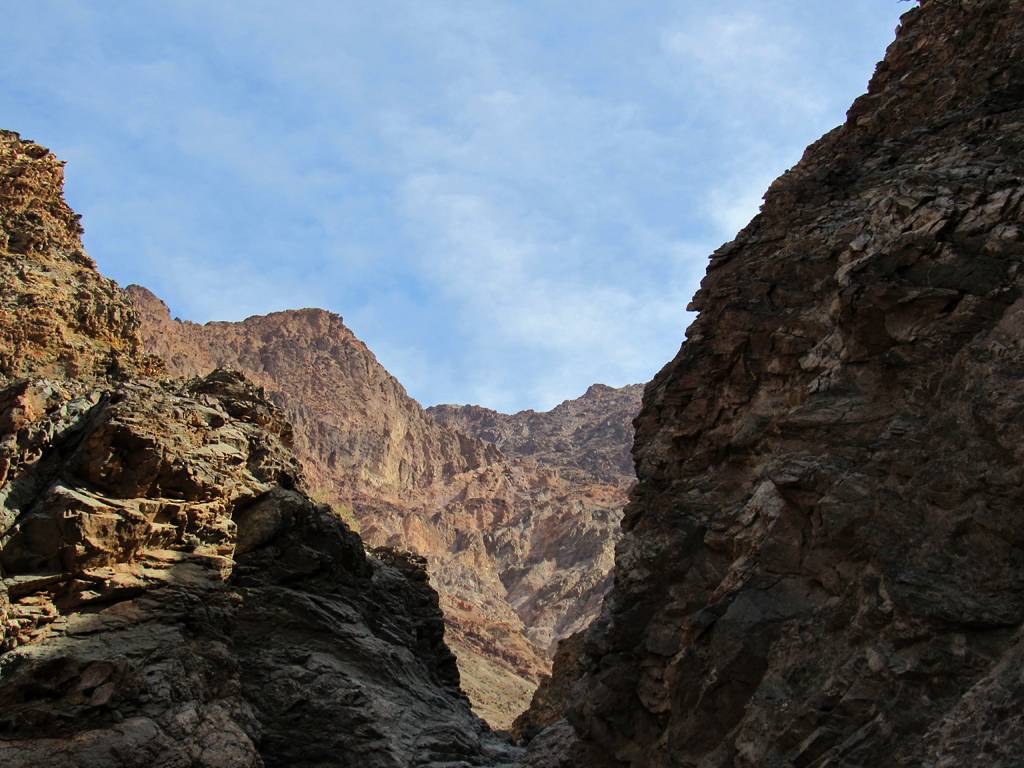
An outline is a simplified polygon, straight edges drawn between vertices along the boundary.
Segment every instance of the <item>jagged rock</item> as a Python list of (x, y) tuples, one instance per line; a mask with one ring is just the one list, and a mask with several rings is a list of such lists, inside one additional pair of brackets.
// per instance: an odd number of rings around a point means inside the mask
[(896, 41), (844, 124), (809, 148), (800, 163), (771, 186), (760, 216), (714, 255), (693, 306), (701, 312), (679, 354), (646, 389), (634, 450), (639, 478), (617, 554), (614, 587), (586, 639), (585, 672), (573, 691), (568, 713), (582, 741), (579, 765), (728, 767), (1020, 766), (1024, 743), (1020, 629), (1024, 620), (1024, 277), (1024, 4), (1018, 0), (926, 1), (905, 16)]
[(507, 727), (526, 706), (538, 680), (546, 673), (557, 640), (586, 626), (596, 614), (608, 585), (621, 513), (633, 477), (628, 455), (632, 419), (639, 406), (640, 386), (615, 389), (595, 384), (584, 396), (545, 413), (526, 412), (510, 416), (479, 408), (448, 406), (424, 411), (335, 314), (311, 309), (275, 313), (235, 323), (216, 322), (200, 325), (171, 319), (167, 306), (143, 287), (127, 288), (140, 312), (146, 348), (163, 359), (169, 370), (180, 375), (201, 374), (219, 365), (237, 368), (266, 388), (296, 427), (295, 447), (317, 496), (350, 513), (368, 544), (415, 550), (425, 557), (448, 623), (448, 641), (459, 658), (463, 684), (478, 711), (497, 727)]
[(146, 349), (165, 361), (169, 371), (180, 376), (204, 375), (219, 367), (237, 369), (264, 388), (285, 411), (296, 432), (296, 447), (313, 488), (349, 504), (358, 493), (372, 493), (378, 496), (400, 496), (496, 460), (499, 454), (491, 445), (439, 427), (379, 363), (373, 354), (344, 324), (341, 317), (320, 309), (293, 310), (252, 317), (240, 323), (213, 322), (202, 325), (172, 320), (166, 305), (150, 292), (137, 285), (125, 289), (139, 312)]
[(426, 412), (439, 422), (495, 445), (507, 456), (534, 459), (540, 465), (557, 468), (564, 474), (577, 473), (584, 482), (598, 482), (628, 488), (636, 479), (630, 451), (633, 438), (632, 421), (639, 409), (643, 386), (639, 384), (616, 388), (594, 383), (580, 398), (565, 401), (548, 412), (524, 411), (509, 415), (478, 406), (439, 405), (428, 408)]
[(517, 717), (511, 730), (512, 737), (521, 743), (530, 743), (545, 729), (564, 721), (568, 706), (571, 701), (573, 687), (585, 672), (584, 661), (585, 632), (581, 631), (560, 641), (554, 658), (552, 674), (544, 678), (533, 695), (529, 708)]
[(0, 261), (0, 348), (0, 386), (21, 377), (66, 375), (80, 380), (93, 379), (128, 365), (147, 367), (153, 363), (137, 354), (141, 341), (136, 317), (124, 295), (113, 282), (101, 276), (81, 246), (79, 217), (67, 205), (63, 197), (63, 164), (39, 144), (22, 141), (16, 132), (0, 131), (0, 251), (11, 256)]
[(577, 740), (574, 730), (565, 720), (561, 719), (550, 725), (531, 739), (527, 753), (519, 758), (516, 768), (576, 768), (577, 764), (573, 756), (577, 746)]
[[(140, 375), (153, 367), (139, 350), (135, 312), (117, 287), (99, 276), (81, 250), (74, 217), (61, 202), (59, 165), (46, 151), (4, 133), (0, 178), (19, 178), (18, 197), (4, 191), (0, 251), (7, 306), (43, 307), (46, 338), (25, 336), (12, 313), (0, 314), (4, 384), (0, 398), (0, 764), (17, 768), (45, 764), (54, 768), (328, 766), (370, 767), (507, 765), (519, 752), (496, 736), (469, 710), (454, 657), (445, 644), (443, 616), (420, 559), (400, 553), (366, 554), (360, 539), (330, 507), (310, 501), (285, 415), (239, 373), (220, 370), (189, 380), (159, 380)], [(41, 263), (49, 304), (36, 301)]]
[[(524, 411), (510, 415), (477, 406), (440, 405), (426, 410), (440, 422), (498, 446), (511, 464), (501, 477), (510, 487), (514, 514), (491, 533), (492, 546), (501, 565), (501, 577), (516, 611), (526, 624), (529, 637), (552, 655), (561, 640), (583, 630), (597, 614), (609, 585), (614, 546), (620, 535), (620, 513), (635, 478), (628, 450), (632, 437), (632, 420), (638, 409), (642, 385), (614, 388), (595, 383), (580, 399), (568, 400), (546, 412)], [(485, 492), (475, 494), (474, 509), (488, 506)]]
[(133, 381), (101, 397), (34, 463), (16, 468), (12, 482), (27, 480), (39, 491), (4, 532), (2, 564), (10, 606), (0, 665), (0, 756), (6, 766), (30, 765), (47, 758), (59, 765), (416, 765), (456, 760), (482, 764), (490, 737), (461, 694), (454, 657), (444, 644), (443, 619), (421, 564), (398, 556), (367, 558), (360, 541), (328, 507), (315, 505), (295, 489), (299, 467), (278, 436), (288, 431), (276, 410), (238, 377), (221, 373), (181, 385)]

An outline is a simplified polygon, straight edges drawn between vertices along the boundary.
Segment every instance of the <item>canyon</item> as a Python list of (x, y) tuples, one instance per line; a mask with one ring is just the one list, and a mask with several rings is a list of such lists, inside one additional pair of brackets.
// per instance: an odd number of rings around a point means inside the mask
[(446, 640), (458, 658), (464, 687), (478, 712), (495, 727), (506, 727), (526, 708), (539, 680), (548, 672), (556, 641), (586, 627), (596, 615), (608, 586), (621, 515), (633, 478), (629, 448), (642, 388), (638, 385), (617, 389), (600, 385), (548, 412), (507, 415), (474, 406), (444, 406), (423, 410), (337, 315), (317, 309), (287, 311), (230, 322), (193, 323), (172, 319), (166, 305), (144, 287), (126, 288), (139, 314), (144, 349), (163, 361), (169, 373), (181, 377), (201, 376), (220, 367), (236, 369), (265, 390), (294, 426), (296, 451), (316, 497), (342, 511), (369, 545), (407, 549), (425, 557), (433, 586), (438, 590), (447, 624)]
[[(0, 760), (10, 766), (388, 766), (544, 768), (849, 768), (892, 766), (1016, 768), (1024, 751), (1024, 519), (1024, 0), (924, 0), (904, 15), (894, 43), (840, 126), (809, 147), (798, 164), (771, 185), (760, 213), (713, 257), (692, 306), (699, 313), (678, 353), (644, 389), (596, 386), (547, 413), (502, 414), (475, 406), (419, 407), (334, 314), (308, 309), (203, 326), (175, 320), (146, 289), (123, 290), (99, 274), (81, 246), (79, 220), (62, 199), (62, 163), (38, 145), (0, 131), (0, 675)], [(541, 679), (515, 730), (525, 747), (491, 730), (469, 706), (504, 724)], [(631, 458), (622, 448), (641, 394)]]
[(128, 766), (399, 765), (506, 764), (517, 752), (473, 714), (460, 685), (456, 660), (444, 642), (444, 621), (422, 557), (383, 548), (370, 552), (333, 508), (310, 499), (300, 463), (291, 450), (295, 433), (281, 411), (239, 373), (220, 370), (186, 381), (167, 377), (158, 358), (146, 355), (131, 299), (100, 273), (81, 247), (79, 220), (62, 199), (63, 166), (46, 148), (0, 131), (0, 265), (4, 280), (0, 323), (0, 599), (0, 761), (9, 766)]

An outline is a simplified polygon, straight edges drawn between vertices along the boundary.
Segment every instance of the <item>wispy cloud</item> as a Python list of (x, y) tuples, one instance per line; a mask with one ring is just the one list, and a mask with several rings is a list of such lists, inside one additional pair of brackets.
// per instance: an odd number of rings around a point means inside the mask
[(778, 0), (769, 13), (761, 0), (699, 6), (658, 2), (628, 7), (597, 2), (583, 15), (571, 3), (381, 3), (357, 7), (316, 0), (287, 9), (267, 0), (232, 5), (185, 0), (112, 6), (72, 0), (41, 0), (5, 11), (8, 51), (0, 62), (0, 108), (13, 126), (68, 156), (68, 194), (85, 217), (88, 247), (104, 269), (123, 282), (141, 282), (163, 296), (177, 313), (195, 320), (230, 319), (291, 306), (323, 305), (340, 313), (421, 402), (474, 401), (507, 409), (550, 406), (598, 381), (619, 384), (647, 379), (675, 353), (689, 319), (683, 310), (704, 271), (707, 254), (749, 220), (770, 180), (798, 158), (803, 146), (839, 121), (887, 42), (899, 8), (889, 0), (837, 5)]

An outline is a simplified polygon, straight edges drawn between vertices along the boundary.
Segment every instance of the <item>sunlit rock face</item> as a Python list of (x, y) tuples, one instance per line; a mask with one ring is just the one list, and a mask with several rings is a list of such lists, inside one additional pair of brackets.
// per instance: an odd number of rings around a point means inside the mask
[[(477, 406), (438, 405), (426, 410), (438, 422), (498, 447), (505, 457), (504, 478), (512, 480), (510, 504), (514, 514), (491, 533), (490, 541), (509, 599), (526, 625), (528, 636), (552, 656), (559, 640), (585, 628), (597, 614), (609, 584), (615, 544), (619, 537), (621, 513), (635, 479), (630, 452), (633, 433), (632, 421), (639, 409), (642, 384), (617, 388), (595, 384), (580, 398), (565, 401), (548, 412), (524, 411), (510, 415)], [(488, 505), (487, 488), (481, 488), (468, 501), (477, 508)]]
[(613, 589), (585, 642), (581, 676), (568, 699), (569, 717), (581, 740), (580, 766), (807, 766), (1018, 766), (1024, 751), (1024, 683), (1021, 676), (1024, 608), (1024, 4), (1018, 0), (927, 1), (906, 15), (896, 41), (844, 124), (810, 147), (799, 164), (771, 185), (760, 216), (714, 255), (693, 306), (700, 313), (679, 353), (646, 388), (634, 449), (639, 479), (617, 552)]
[(140, 314), (145, 347), (177, 375), (202, 375), (221, 365), (240, 370), (265, 388), (295, 426), (295, 448), (316, 495), (351, 516), (367, 543), (410, 549), (423, 555), (446, 617), (448, 642), (458, 657), (462, 682), (477, 711), (493, 725), (507, 728), (528, 703), (536, 684), (547, 673), (557, 640), (588, 626), (608, 589), (621, 516), (633, 478), (631, 456), (632, 420), (639, 408), (641, 386), (618, 388), (595, 385), (584, 395), (543, 413), (528, 411), (510, 416), (474, 406), (441, 406), (424, 410), (334, 313), (311, 309), (280, 312), (241, 321), (198, 324), (173, 320), (165, 304), (144, 288), (131, 286), (127, 289)]
[(360, 539), (331, 507), (314, 502), (292, 448), (294, 433), (283, 412), (239, 373), (219, 370), (186, 380), (153, 377), (160, 365), (142, 354), (136, 312), (126, 294), (99, 274), (81, 248), (77, 219), (63, 202), (61, 166), (48, 151), (7, 132), (0, 134), (0, 268), (4, 277), (0, 340), (0, 764), (14, 768), (194, 766), (226, 768), (269, 766), (406, 766), (505, 765), (517, 752), (490, 734), (461, 691), (455, 658), (444, 643), (444, 622), (422, 558), (389, 550), (366, 552)]
[(63, 197), (63, 163), (41, 145), (22, 140), (15, 132), (0, 130), (0, 222), (0, 323), (0, 384), (27, 375), (69, 375), (81, 380), (93, 379), (119, 367), (141, 363), (139, 325), (129, 301), (113, 282), (100, 275), (81, 245), (79, 217), (68, 207)]

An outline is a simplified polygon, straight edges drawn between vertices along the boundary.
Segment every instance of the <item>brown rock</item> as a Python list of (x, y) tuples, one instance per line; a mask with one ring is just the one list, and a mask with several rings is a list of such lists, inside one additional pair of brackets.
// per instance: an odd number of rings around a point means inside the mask
[(0, 764), (17, 768), (39, 765), (61, 767), (190, 766), (233, 768), (338, 764), (393, 768), (402, 766), (503, 765), (517, 755), (471, 713), (450, 651), (437, 598), (418, 559), (384, 551), (368, 557), (359, 538), (329, 507), (309, 500), (284, 414), (238, 373), (220, 370), (186, 381), (155, 380), (139, 374), (148, 364), (138, 351), (134, 310), (116, 286), (97, 275), (78, 244), (75, 220), (59, 198), (59, 166), (46, 151), (5, 132), (0, 178), (21, 180), (0, 201), (5, 238), (0, 253), (7, 306), (35, 307), (47, 333), (27, 336), (12, 313), (0, 314), (0, 352), (6, 377), (22, 376), (0, 388), (0, 727)]
[(41, 145), (22, 141), (16, 132), (0, 131), (0, 225), (0, 310), (0, 386), (18, 377), (67, 375), (85, 381), (122, 369), (146, 367), (141, 355), (137, 320), (130, 304), (113, 282), (101, 276), (81, 246), (79, 218), (63, 200), (63, 163)]
[(544, 730), (564, 720), (567, 709), (572, 700), (572, 688), (585, 672), (584, 662), (585, 658), (584, 649), (585, 633), (581, 631), (560, 641), (553, 663), (553, 673), (542, 680), (531, 700), (530, 707), (517, 718), (512, 727), (512, 737), (521, 742), (529, 743)]
[(480, 408), (447, 406), (424, 411), (335, 314), (309, 309), (252, 317), (240, 323), (213, 322), (202, 325), (172, 320), (166, 305), (145, 289), (132, 285), (128, 290), (140, 312), (146, 348), (162, 358), (172, 373), (195, 376), (218, 366), (237, 368), (265, 388), (295, 426), (295, 447), (317, 496), (349, 514), (368, 544), (414, 550), (425, 557), (448, 623), (448, 640), (459, 659), (463, 683), (477, 711), (497, 727), (507, 727), (526, 706), (537, 683), (548, 670), (556, 640), (585, 627), (596, 614), (608, 585), (615, 541), (632, 474), (628, 451), (632, 417), (639, 406), (640, 386), (615, 389), (596, 385), (584, 396), (545, 413), (526, 412), (509, 416)]
[(1018, 766), (1024, 750), (1019, 632), (1024, 616), (1024, 433), (1024, 272), (1024, 4), (1018, 0), (927, 1), (906, 15), (897, 39), (843, 125), (809, 148), (800, 163), (771, 186), (760, 216), (714, 255), (693, 306), (701, 312), (679, 354), (646, 389), (635, 445), (639, 482), (625, 516), (626, 533), (617, 551), (614, 587), (586, 639), (585, 672), (573, 692), (568, 713), (583, 743), (579, 765), (606, 766)]
[(633, 436), (632, 421), (639, 409), (643, 386), (639, 384), (616, 388), (594, 383), (581, 398), (565, 401), (548, 412), (524, 411), (509, 415), (478, 406), (439, 405), (428, 408), (427, 412), (441, 423), (494, 444), (507, 456), (533, 459), (543, 466), (559, 469), (563, 475), (578, 473), (586, 481), (629, 488), (636, 479), (630, 450)]

